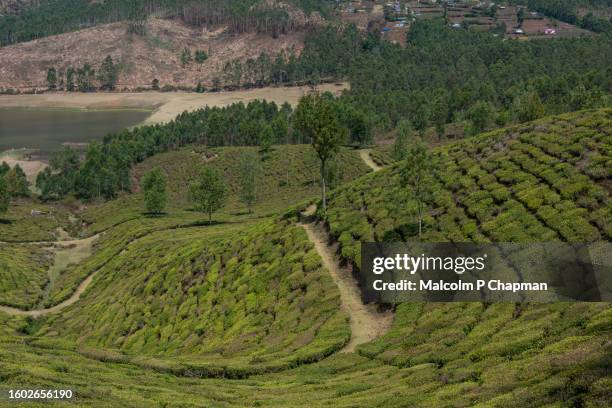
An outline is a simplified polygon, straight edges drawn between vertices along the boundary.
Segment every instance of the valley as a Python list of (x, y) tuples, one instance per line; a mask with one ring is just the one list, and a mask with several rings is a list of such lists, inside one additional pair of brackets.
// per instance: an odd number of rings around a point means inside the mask
[[(0, 1), (0, 403), (31, 407), (381, 407), (457, 408), (608, 407), (612, 402), (612, 294), (604, 275), (575, 275), (567, 268), (576, 254), (568, 251), (544, 266), (553, 272), (546, 302), (529, 302), (501, 290), (485, 301), (434, 301), (367, 298), (368, 242), (382, 254), (394, 245), (423, 244), (463, 248), (486, 243), (498, 249), (503, 262), (490, 266), (511, 272), (508, 288), (529, 283), (526, 273), (544, 263), (535, 243), (568, 243), (577, 248), (598, 247), (580, 267), (591, 272), (612, 271), (607, 249), (612, 236), (612, 43), (606, 0), (477, 2), (473, 1), (286, 0)], [(9, 390), (72, 390), (72, 398), (11, 400)], [(572, 285), (589, 289), (584, 298), (561, 290)], [(469, 268), (447, 278), (472, 278)], [(467, 252), (450, 261), (467, 261)], [(510, 245), (526, 243), (524, 252)]]

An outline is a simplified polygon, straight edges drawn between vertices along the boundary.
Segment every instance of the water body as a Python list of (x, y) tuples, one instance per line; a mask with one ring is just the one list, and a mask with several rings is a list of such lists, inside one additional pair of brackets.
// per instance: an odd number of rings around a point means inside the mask
[(97, 139), (101, 139), (106, 135), (140, 123), (149, 116), (150, 112), (142, 110), (108, 110), (92, 111), (37, 109), (3, 108), (0, 111), (0, 152), (11, 149), (25, 148), (38, 150), (38, 154), (43, 157), (47, 157), (51, 152), (61, 149), (64, 143), (86, 143)]

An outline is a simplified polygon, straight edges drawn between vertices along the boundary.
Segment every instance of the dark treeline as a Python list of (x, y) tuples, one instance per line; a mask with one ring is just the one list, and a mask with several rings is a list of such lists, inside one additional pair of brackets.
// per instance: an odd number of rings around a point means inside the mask
[[(143, 35), (146, 31), (144, 22), (149, 15), (171, 17), (178, 17), (190, 24), (199, 25), (227, 24), (234, 32), (257, 31), (276, 35), (299, 28), (286, 11), (279, 7), (259, 6), (260, 0), (108, 0), (101, 2), (92, 2), (80, 0), (42, 0), (38, 7), (30, 7), (19, 15), (0, 17), (0, 46), (22, 42), (57, 34), (73, 31), (101, 24), (120, 21), (130, 21), (130, 32)], [(326, 0), (287, 0), (283, 2), (296, 6), (308, 14), (314, 10), (326, 15), (330, 2)]]
[(260, 86), (284, 84), (289, 85), (344, 79), (351, 82), (351, 91), (342, 97), (342, 104), (350, 106), (366, 115), (365, 121), (384, 131), (394, 128), (400, 120), (407, 119), (419, 130), (480, 116), (475, 132), (494, 124), (501, 126), (514, 120), (525, 121), (544, 115), (598, 106), (604, 103), (612, 89), (612, 38), (608, 36), (573, 39), (550, 39), (525, 42), (506, 40), (487, 33), (450, 29), (441, 21), (419, 21), (412, 27), (406, 48), (383, 41), (374, 34), (363, 36), (353, 27), (328, 27), (308, 37), (299, 59), (293, 54), (279, 54), (273, 59), (266, 56), (244, 62), (234, 61), (227, 64), (221, 74), (226, 88)]
[(440, 21), (417, 23), (411, 30), (406, 48), (369, 38), (363, 42), (361, 57), (355, 60), (349, 75), (352, 91), (347, 98), (368, 112), (375, 112), (375, 122), (387, 129), (394, 127), (400, 119), (409, 119), (417, 129), (463, 120), (476, 113), (485, 104), (491, 120), (503, 125), (514, 120), (530, 120), (540, 116), (598, 106), (603, 103), (612, 90), (612, 36), (572, 39), (560, 39), (522, 42), (507, 40), (484, 33), (448, 29)]
[(600, 8), (608, 8), (612, 7), (612, 1), (608, 0), (513, 0), (511, 3), (528, 6), (530, 10), (535, 10), (543, 14), (592, 31), (602, 33), (612, 33), (612, 22), (610, 18), (598, 17), (592, 12), (587, 12), (584, 16), (580, 16), (578, 12), (579, 7), (583, 7), (588, 10)]

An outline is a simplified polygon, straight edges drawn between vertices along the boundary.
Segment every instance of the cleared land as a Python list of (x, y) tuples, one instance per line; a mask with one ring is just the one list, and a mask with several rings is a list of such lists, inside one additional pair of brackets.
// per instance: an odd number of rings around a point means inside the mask
[[(47, 69), (53, 67), (65, 73), (68, 67), (80, 67), (87, 62), (97, 69), (108, 54), (121, 65), (117, 88), (133, 90), (138, 87), (150, 88), (153, 79), (158, 79), (161, 87), (165, 85), (194, 87), (199, 81), (209, 86), (214, 76), (219, 76), (225, 63), (229, 60), (255, 58), (263, 53), (274, 55), (282, 50), (294, 50), (298, 55), (303, 46), (305, 31), (282, 35), (277, 40), (266, 34), (249, 33), (231, 34), (224, 25), (211, 30), (190, 27), (177, 20), (149, 19), (145, 35), (136, 35), (128, 33), (128, 22), (112, 23), (0, 48), (0, 88), (24, 90), (47, 88), (46, 77)], [(206, 51), (209, 58), (202, 63), (192, 62), (183, 66), (180, 53), (185, 49)]]

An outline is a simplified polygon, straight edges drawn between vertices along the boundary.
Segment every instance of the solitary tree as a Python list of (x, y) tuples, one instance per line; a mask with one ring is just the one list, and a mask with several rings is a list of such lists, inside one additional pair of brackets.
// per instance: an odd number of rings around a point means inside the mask
[(426, 201), (429, 195), (428, 185), (430, 177), (430, 172), (433, 168), (432, 161), (432, 157), (423, 143), (419, 142), (410, 150), (403, 164), (401, 172), (402, 180), (408, 187), (417, 202), (417, 213), (419, 228), (419, 238), (421, 238), (422, 232), (422, 225)]
[(250, 151), (243, 154), (241, 158), (240, 177), (240, 199), (243, 204), (245, 204), (248, 209), (249, 213), (252, 213), (252, 206), (257, 200), (257, 185), (261, 171), (261, 166), (257, 156)]
[(144, 175), (141, 182), (141, 186), (144, 192), (144, 199), (146, 208), (149, 213), (158, 214), (162, 213), (166, 206), (167, 200), (166, 183), (166, 179), (163, 173), (158, 166)]
[(57, 80), (58, 80), (57, 76), (57, 72), (55, 68), (53, 67), (52, 67), (48, 69), (47, 74), (47, 79), (48, 89), (51, 90), (55, 90), (57, 87)]
[(190, 198), (194, 201), (196, 210), (208, 214), (210, 224), (212, 221), (212, 214), (224, 205), (227, 193), (226, 187), (218, 172), (214, 169), (209, 167), (203, 167), (190, 185)]
[(152, 89), (157, 91), (158, 90), (160, 89), (159, 84), (159, 79), (155, 78), (154, 78), (151, 85)]
[(3, 178), (5, 177), (0, 177), (0, 214), (1, 214), (5, 213), (8, 209), (10, 201), (10, 195), (7, 188), (7, 184), (5, 179)]
[(347, 129), (342, 127), (334, 114), (333, 100), (318, 93), (312, 93), (301, 98), (294, 116), (294, 124), (304, 135), (310, 138), (311, 143), (319, 158), (320, 162), (320, 171), (322, 190), (322, 202), (323, 208), (325, 211), (327, 206), (326, 193), (326, 183), (325, 178), (327, 162), (336, 155), (340, 145), (346, 138), (348, 133)]

